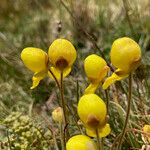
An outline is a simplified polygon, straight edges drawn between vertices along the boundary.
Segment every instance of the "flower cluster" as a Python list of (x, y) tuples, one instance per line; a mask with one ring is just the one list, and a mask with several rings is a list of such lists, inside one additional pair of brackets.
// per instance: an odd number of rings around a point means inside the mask
[(39, 82), (48, 75), (49, 75), (50, 78), (54, 79), (54, 75), (58, 81), (59, 79), (60, 81), (61, 72), (63, 72), (63, 77), (65, 77), (70, 73), (72, 64), (73, 64), (76, 58), (76, 51), (73, 45), (68, 40), (62, 39), (56, 39), (50, 46), (48, 52), (48, 54), (41, 49), (32, 47), (25, 48), (21, 53), (21, 58), (27, 68), (34, 72), (34, 75), (32, 79), (33, 83), (31, 89), (33, 89), (38, 86)]
[[(141, 51), (139, 45), (133, 40), (127, 37), (123, 37), (115, 40), (112, 46), (110, 53), (111, 62), (114, 67), (117, 68), (112, 74), (111, 76), (105, 79), (109, 70), (109, 68), (105, 60), (99, 56), (95, 54), (90, 55), (85, 59), (84, 64), (84, 68), (86, 75), (90, 82), (89, 86), (85, 90), (84, 95), (80, 99), (78, 103), (77, 110), (79, 117), (82, 122), (84, 127), (85, 127), (87, 136), (83, 135), (78, 135), (71, 137), (68, 141), (66, 145), (66, 150), (74, 150), (78, 149), (83, 150), (97, 150), (97, 145), (88, 137), (95, 137), (99, 138), (105, 137), (111, 133), (110, 125), (108, 124), (107, 109), (106, 105), (104, 102), (99, 96), (95, 94), (97, 88), (102, 85), (103, 89), (107, 89), (110, 85), (117, 81), (121, 80), (127, 77), (139, 66), (141, 58)], [(32, 89), (36, 87), (42, 79), (48, 75), (49, 77), (58, 81), (69, 74), (72, 66), (76, 58), (76, 51), (74, 47), (68, 40), (62, 39), (57, 39), (49, 46), (48, 54), (42, 50), (37, 48), (30, 47), (23, 50), (21, 54), (22, 59), (27, 68), (34, 72), (33, 80), (33, 84), (31, 88)], [(66, 115), (65, 112), (66, 106), (63, 106), (63, 110), (60, 106), (52, 112), (52, 118), (57, 122), (62, 123), (62, 118)], [(61, 99), (63, 100), (63, 95)], [(62, 101), (64, 104), (66, 102)]]

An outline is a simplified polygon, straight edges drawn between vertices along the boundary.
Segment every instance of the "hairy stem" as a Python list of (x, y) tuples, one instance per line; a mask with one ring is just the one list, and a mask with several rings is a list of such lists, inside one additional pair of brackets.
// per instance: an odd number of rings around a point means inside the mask
[(65, 146), (64, 135), (63, 130), (62, 123), (59, 123), (60, 131), (60, 136), (61, 140), (60, 138), (61, 142), (61, 146), (62, 150), (65, 150)]
[(108, 116), (109, 114), (109, 99), (108, 90), (106, 88), (105, 92), (107, 103), (106, 101), (107, 111)]
[(97, 127), (96, 132), (96, 136), (97, 140), (98, 150), (103, 150), (103, 148), (101, 140), (99, 136), (98, 129)]
[(64, 137), (66, 142), (66, 139), (68, 139), (68, 135), (67, 124), (68, 126), (67, 113), (66, 106), (64, 98), (64, 93), (63, 80), (63, 70), (61, 73), (60, 89), (61, 103), (62, 109), (63, 109), (64, 123)]
[(129, 77), (129, 86), (128, 93), (129, 91), (128, 96), (128, 102), (127, 111), (126, 118), (123, 130), (120, 137), (118, 146), (118, 150), (121, 150), (121, 148), (123, 140), (126, 130), (129, 119), (130, 114), (131, 104), (132, 90), (132, 74), (130, 74)]

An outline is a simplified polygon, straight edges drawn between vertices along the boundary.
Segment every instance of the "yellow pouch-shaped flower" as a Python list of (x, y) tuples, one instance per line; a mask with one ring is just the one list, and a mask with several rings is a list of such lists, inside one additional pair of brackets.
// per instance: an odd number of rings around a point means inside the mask
[(111, 75), (111, 76), (106, 79), (103, 85), (103, 89), (106, 89), (112, 84), (116, 81), (117, 81), (121, 80), (129, 76), (130, 73), (136, 69), (140, 65), (141, 59), (141, 50), (138, 44), (133, 40), (127, 37), (122, 37), (124, 38), (120, 38), (116, 40), (115, 40), (112, 46), (110, 54), (112, 64), (118, 69)]
[(86, 88), (85, 93), (85, 94), (94, 93), (95, 93), (95, 92), (98, 87), (100, 83), (104, 78), (106, 76), (109, 69), (109, 66), (108, 68), (107, 64), (104, 59), (97, 55), (93, 54), (91, 55), (90, 55), (85, 59), (84, 64), (84, 68), (86, 75), (90, 81), (91, 82), (89, 86)]
[(126, 37), (122, 37), (124, 38), (120, 38), (116, 40), (115, 40), (112, 46), (110, 54), (112, 64), (117, 68), (118, 68), (124, 71), (124, 72), (128, 72), (128, 73), (132, 71), (134, 69), (139, 66), (139, 63), (141, 59), (141, 51), (140, 47), (135, 41), (130, 38)]
[(91, 129), (95, 129), (101, 127), (103, 127), (106, 123), (106, 112), (107, 114), (106, 106), (103, 100), (95, 94), (87, 94), (85, 95), (84, 95), (80, 98), (77, 109), (78, 113), (79, 116), (81, 120), (85, 126), (86, 127)]
[[(98, 128), (98, 133), (100, 138), (105, 137), (110, 134), (111, 131), (109, 123), (108, 125), (107, 123), (104, 127), (100, 128)], [(92, 137), (96, 137), (96, 130), (86, 128), (86, 132), (88, 136)]]
[(53, 66), (61, 71), (72, 66), (76, 58), (76, 51), (74, 47), (70, 41), (63, 39), (58, 39), (56, 40), (50, 45), (48, 53), (50, 62), (51, 62)]
[(23, 62), (27, 68), (34, 72), (39, 72), (45, 70), (46, 70), (48, 61), (48, 57), (47, 53), (46, 53), (42, 50), (38, 48), (30, 47), (23, 49), (23, 51), (21, 53), (21, 58)]
[(46, 53), (42, 50), (38, 48), (30, 47), (23, 49), (23, 51), (21, 53), (21, 58), (26, 67), (30, 70), (34, 72), (34, 75), (32, 79), (33, 83), (31, 89), (34, 89), (37, 85), (38, 87), (38, 85), (41, 79), (42, 80), (47, 74), (48, 67), (47, 69), (48, 61), (48, 57), (47, 53)]
[(68, 141), (66, 145), (66, 150), (98, 150), (98, 149), (94, 141), (91, 141), (93, 140), (88, 137), (89, 136), (81, 135), (77, 135), (72, 137), (68, 140)]

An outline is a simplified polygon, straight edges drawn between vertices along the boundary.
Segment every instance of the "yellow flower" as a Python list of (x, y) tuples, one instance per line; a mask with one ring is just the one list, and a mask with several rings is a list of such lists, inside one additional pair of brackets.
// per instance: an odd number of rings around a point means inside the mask
[(104, 102), (100, 97), (95, 94), (87, 94), (85, 95), (84, 95), (80, 98), (77, 109), (78, 113), (79, 116), (85, 127), (89, 129), (98, 129), (103, 128), (106, 124), (106, 117), (107, 113), (106, 106)]
[(50, 45), (48, 53), (49, 57), (49, 59), (52, 65), (59, 70), (62, 71), (65, 69), (70, 69), (74, 62), (76, 58), (76, 51), (73, 45), (68, 40), (62, 39), (58, 39), (56, 40)]
[(23, 51), (21, 53), (21, 58), (27, 68), (34, 72), (34, 75), (32, 79), (33, 80), (33, 84), (31, 88), (31, 89), (35, 88), (39, 83), (41, 79), (42, 80), (47, 74), (48, 68), (47, 70), (48, 61), (48, 57), (47, 53), (46, 53), (42, 50), (38, 48), (30, 47), (23, 49)]
[(59, 107), (55, 109), (54, 110), (52, 113), (52, 117), (54, 121), (59, 122), (61, 123), (63, 119), (63, 111), (61, 107)]
[(107, 64), (104, 59), (97, 55), (93, 54), (91, 55), (90, 55), (85, 59), (84, 64), (84, 68), (86, 75), (90, 81), (92, 83), (86, 88), (85, 93), (85, 94), (94, 93), (95, 91), (98, 87), (100, 83), (107, 74), (107, 73), (109, 69), (109, 66), (108, 68)]
[(124, 38), (120, 38), (116, 40), (115, 40), (112, 46), (110, 54), (112, 64), (118, 69), (111, 75), (111, 76), (107, 78), (103, 85), (103, 89), (107, 89), (107, 87), (114, 83), (116, 81), (117, 81), (121, 80), (129, 76), (129, 74), (133, 71), (139, 66), (141, 59), (141, 50), (138, 44), (133, 40), (127, 37), (122, 37)]
[(72, 137), (68, 140), (68, 141), (66, 145), (66, 150), (98, 150), (98, 149), (94, 141), (91, 141), (93, 140), (88, 137), (89, 136), (81, 135), (77, 135)]
[[(150, 136), (142, 134), (142, 139), (145, 143), (149, 144), (147, 143), (150, 143)], [(144, 132), (150, 134), (150, 125), (144, 125), (143, 130)]]

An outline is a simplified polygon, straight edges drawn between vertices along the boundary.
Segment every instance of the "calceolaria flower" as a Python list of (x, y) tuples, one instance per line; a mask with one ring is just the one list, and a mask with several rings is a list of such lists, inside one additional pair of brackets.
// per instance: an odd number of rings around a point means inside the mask
[(95, 91), (98, 87), (101, 82), (107, 74), (107, 73), (109, 69), (105, 60), (99, 56), (95, 54), (91, 54), (93, 55), (90, 55), (85, 59), (84, 64), (84, 68), (86, 75), (88, 78), (90, 82), (90, 84), (85, 90), (85, 94), (87, 94), (94, 93)]
[(66, 150), (98, 150), (98, 149), (95, 142), (87, 136), (83, 135), (78, 135), (71, 137), (68, 141), (66, 145)]
[[(75, 60), (76, 58), (76, 51), (73, 46), (68, 40), (62, 39), (57, 39), (51, 44), (52, 50), (50, 47), (49, 54), (49, 55), (41, 49), (33, 47), (28, 47), (24, 49), (23, 50), (21, 53), (21, 58), (23, 62), (27, 68), (34, 72), (34, 75), (32, 79), (33, 83), (31, 89), (33, 89), (38, 86), (39, 82), (48, 75), (49, 75), (50, 78), (53, 78), (52, 73), (51, 75), (50, 70), (54, 75), (58, 81), (59, 81), (61, 77), (61, 73), (60, 66), (64, 66), (64, 63), (65, 61), (69, 64), (65, 66), (68, 68), (64, 68), (63, 73), (63, 77), (65, 77), (69, 74), (71, 70), (71, 66)], [(58, 61), (56, 61), (57, 65), (53, 63), (56, 58), (58, 58)], [(64, 57), (58, 57), (62, 55), (64, 55)], [(64, 41), (62, 42), (57, 42), (59, 41)], [(64, 60), (63, 60), (60, 58), (64, 58)], [(51, 54), (52, 52), (52, 56)], [(73, 57), (72, 55), (73, 53)], [(68, 57), (70, 58), (67, 58)]]
[(23, 49), (23, 51), (21, 53), (21, 58), (25, 65), (28, 69), (34, 72), (34, 75), (32, 79), (33, 80), (33, 84), (31, 88), (32, 89), (39, 85), (40, 80), (41, 80), (47, 75), (48, 69), (48, 57), (47, 53), (42, 50), (38, 48), (30, 47), (27, 48)]
[(58, 39), (56, 40), (50, 45), (48, 53), (49, 57), (49, 59), (52, 65), (60, 71), (60, 72), (65, 70), (70, 69), (74, 62), (76, 58), (76, 51), (73, 45), (68, 40), (62, 39)]
[(107, 111), (106, 106), (104, 102), (100, 97), (95, 94), (86, 94), (81, 97), (79, 101), (77, 111), (78, 109), (78, 114), (86, 129), (87, 134), (90, 136), (95, 137), (96, 135), (96, 130), (98, 130), (100, 137), (104, 137), (108, 135), (110, 132), (110, 127), (108, 123), (107, 125)]
[(123, 79), (129, 76), (130, 73), (136, 69), (140, 65), (141, 59), (141, 51), (140, 47), (135, 41), (130, 38), (126, 37), (122, 37), (124, 38), (120, 38), (116, 40), (115, 40), (112, 46), (110, 54), (112, 64), (118, 69), (111, 75), (111, 76), (107, 78), (103, 85), (103, 89), (107, 89), (107, 87), (114, 83), (116, 81), (122, 80)]

